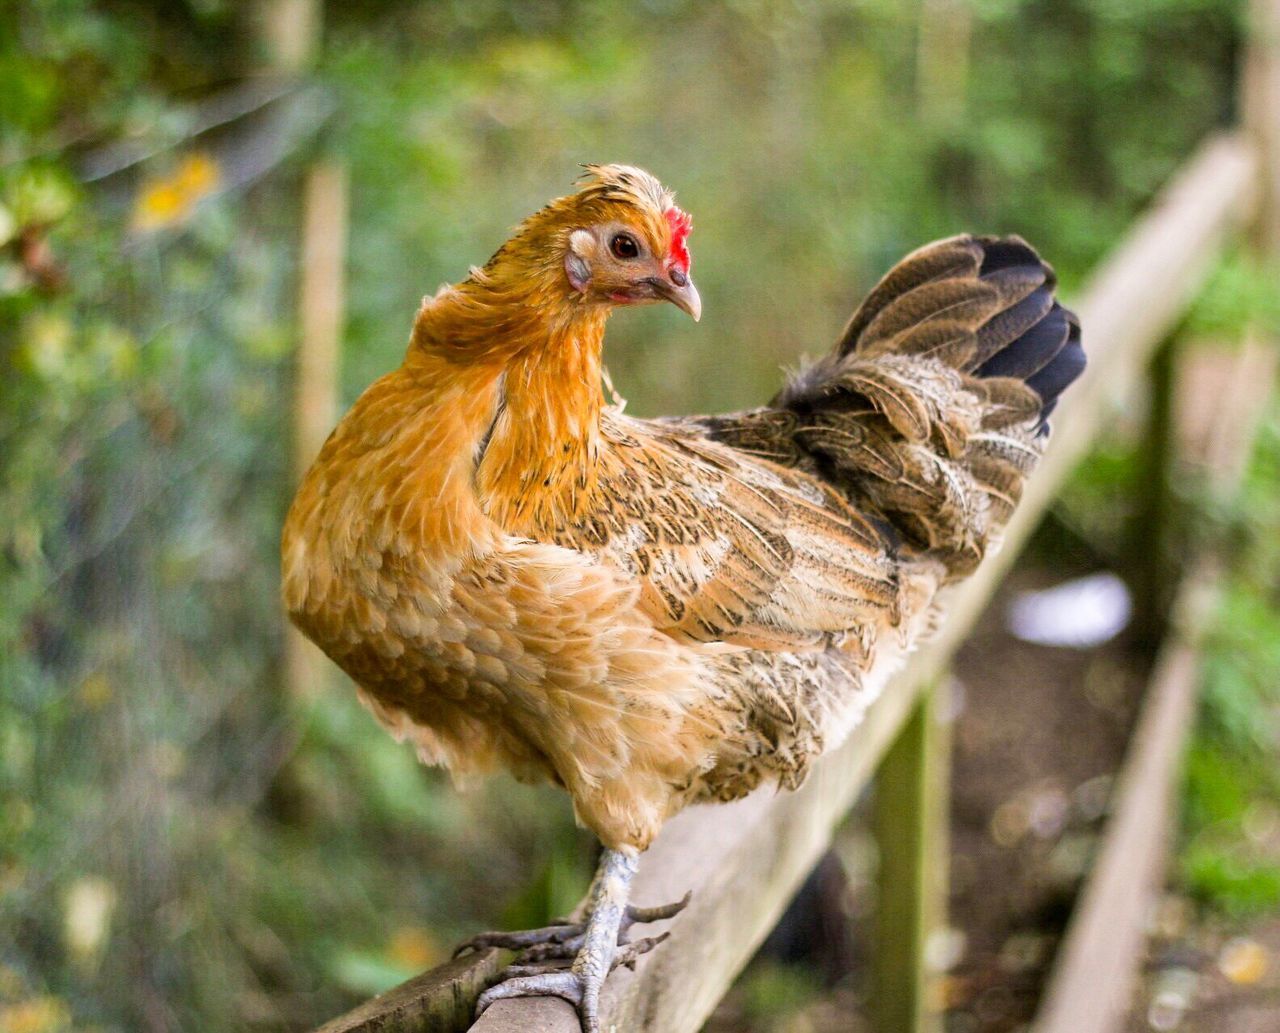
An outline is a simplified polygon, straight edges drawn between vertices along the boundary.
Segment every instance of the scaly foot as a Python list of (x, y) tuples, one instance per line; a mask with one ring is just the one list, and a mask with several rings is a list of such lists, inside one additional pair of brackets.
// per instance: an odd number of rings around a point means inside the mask
[(472, 937), (458, 946), (452, 956), (456, 958), (469, 951), (478, 951), (491, 947), (496, 947), (517, 951), (522, 951), (538, 947), (560, 945), (572, 939), (580, 939), (585, 927), (583, 923), (562, 922), (558, 921), (548, 926), (534, 929), (508, 932), (485, 932)]
[[(507, 978), (484, 992), (477, 1001), (477, 1017), (496, 1001), (519, 996), (560, 996), (576, 1007), (584, 1033), (599, 1033), (599, 995), (608, 974), (619, 965), (633, 966), (636, 958), (654, 948), (667, 935), (628, 942), (624, 936), (632, 925), (674, 917), (687, 904), (689, 896), (674, 904), (653, 908), (638, 908), (626, 905), (627, 895), (639, 861), (634, 853), (605, 849), (589, 894), (586, 919), (583, 923), (561, 922), (542, 929), (511, 933), (488, 933), (471, 939), (458, 950), (496, 946), (522, 951), (506, 974)], [(572, 956), (570, 968), (558, 967), (557, 963)]]
[[(505, 982), (521, 977), (568, 971), (569, 967), (565, 965), (566, 959), (576, 957), (576, 952), (551, 955), (545, 954), (536, 958), (529, 958), (523, 955), (504, 970)], [(647, 953), (670, 937), (670, 933), (666, 932), (656, 936), (620, 942), (611, 960), (610, 972), (619, 967), (626, 967), (634, 970), (636, 958)]]
[[(454, 959), (469, 951), (479, 951), (492, 946), (519, 952), (519, 956), (512, 965), (525, 965), (552, 959), (573, 958), (581, 948), (587, 925), (587, 921), (575, 922), (568, 919), (557, 919), (547, 926), (528, 930), (487, 932), (475, 935), (457, 947), (453, 953)], [(619, 925), (618, 946), (628, 943), (626, 935), (633, 925), (651, 923), (671, 918), (683, 910), (691, 898), (691, 894), (686, 894), (684, 898), (671, 904), (652, 907), (627, 906)]]

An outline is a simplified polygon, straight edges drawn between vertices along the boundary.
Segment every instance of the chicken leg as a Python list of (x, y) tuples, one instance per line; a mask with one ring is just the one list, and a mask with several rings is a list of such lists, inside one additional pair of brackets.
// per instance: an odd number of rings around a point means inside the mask
[[(654, 908), (637, 908), (627, 903), (630, 887), (638, 867), (638, 853), (605, 848), (588, 894), (585, 917), (582, 923), (562, 922), (541, 929), (509, 933), (484, 933), (467, 942), (460, 950), (496, 946), (523, 951), (516, 963), (507, 970), (508, 978), (485, 991), (477, 1001), (477, 1017), (496, 1001), (518, 996), (560, 996), (576, 1007), (584, 1033), (599, 1033), (599, 994), (609, 973), (620, 964), (629, 964), (665, 939), (667, 935), (628, 942), (624, 938), (631, 925), (674, 917), (687, 904), (688, 896), (676, 903)], [(574, 957), (569, 968), (544, 968), (545, 962)]]

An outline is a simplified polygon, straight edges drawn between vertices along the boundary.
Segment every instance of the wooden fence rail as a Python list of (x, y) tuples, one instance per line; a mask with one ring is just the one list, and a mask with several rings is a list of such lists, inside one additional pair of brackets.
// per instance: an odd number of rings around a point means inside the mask
[[(794, 793), (761, 792), (730, 805), (692, 808), (671, 821), (641, 863), (632, 898), (639, 904), (665, 903), (693, 890), (692, 903), (670, 927), (671, 937), (661, 948), (640, 958), (634, 972), (618, 970), (603, 993), (602, 1013), (606, 1030), (695, 1033), (777, 920), (800, 883), (827, 847), (832, 831), (888, 757), (896, 821), (878, 823), (884, 846), (900, 862), (883, 866), (882, 900), (892, 903), (895, 916), (875, 954), (895, 960), (877, 983), (882, 1001), (877, 1022), (883, 1033), (916, 1033), (938, 1027), (928, 1001), (924, 946), (932, 917), (944, 912), (946, 853), (928, 847), (945, 824), (944, 780), (931, 776), (946, 741), (933, 725), (924, 686), (934, 684), (984, 608), (1000, 579), (1070, 472), (1139, 380), (1154, 350), (1176, 325), (1202, 285), (1230, 232), (1251, 216), (1259, 166), (1252, 141), (1234, 132), (1207, 140), (1090, 280), (1078, 304), (1091, 364), (1063, 407), (1046, 455), (1006, 533), (1004, 548), (986, 561), (973, 578), (951, 590), (946, 624), (891, 683), (844, 746), (819, 762), (806, 785)], [(455, 1033), (467, 1000), (497, 969), (494, 951), (419, 977), (323, 1027), (321, 1033)], [(565, 1001), (528, 998), (498, 1002), (471, 1029), (477, 1033), (578, 1033), (577, 1017)]]

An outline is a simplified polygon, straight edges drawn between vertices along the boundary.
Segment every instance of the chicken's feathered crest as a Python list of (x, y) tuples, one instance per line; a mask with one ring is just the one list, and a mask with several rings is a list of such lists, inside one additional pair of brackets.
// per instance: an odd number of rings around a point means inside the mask
[(666, 188), (650, 173), (632, 166), (617, 164), (583, 164), (585, 171), (579, 181), (581, 185), (577, 197), (585, 199), (628, 202), (647, 213), (658, 213), (665, 220), (670, 237), (668, 252), (668, 263), (687, 274), (690, 266), (690, 256), (687, 241), (692, 225), (691, 216), (676, 205), (673, 192)]
[(490, 275), (504, 258), (517, 253), (530, 254), (525, 248), (532, 246), (534, 254), (547, 254), (552, 268), (559, 269), (559, 256), (543, 249), (549, 241), (561, 241), (571, 229), (616, 218), (637, 225), (658, 254), (666, 255), (666, 263), (688, 276), (690, 260), (687, 238), (691, 228), (691, 217), (674, 203), (674, 194), (649, 173), (636, 167), (618, 164), (584, 164), (577, 191), (552, 201), (524, 220), (485, 265), (483, 272)]
[(640, 206), (648, 206), (660, 212), (674, 205), (674, 195), (651, 174), (644, 170), (629, 165), (584, 163), (581, 167), (586, 171), (577, 179), (579, 197), (586, 198), (597, 197), (611, 199), (627, 199)]

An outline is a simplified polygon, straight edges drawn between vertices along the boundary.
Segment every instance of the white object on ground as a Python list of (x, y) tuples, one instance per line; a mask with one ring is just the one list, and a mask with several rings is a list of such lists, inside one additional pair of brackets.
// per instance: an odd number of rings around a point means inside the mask
[(1065, 582), (1047, 590), (1022, 592), (1015, 596), (1008, 608), (1006, 622), (1009, 629), (1019, 639), (1036, 644), (1088, 648), (1109, 641), (1128, 624), (1132, 611), (1131, 596), (1125, 584), (1114, 574), (1104, 572)]

